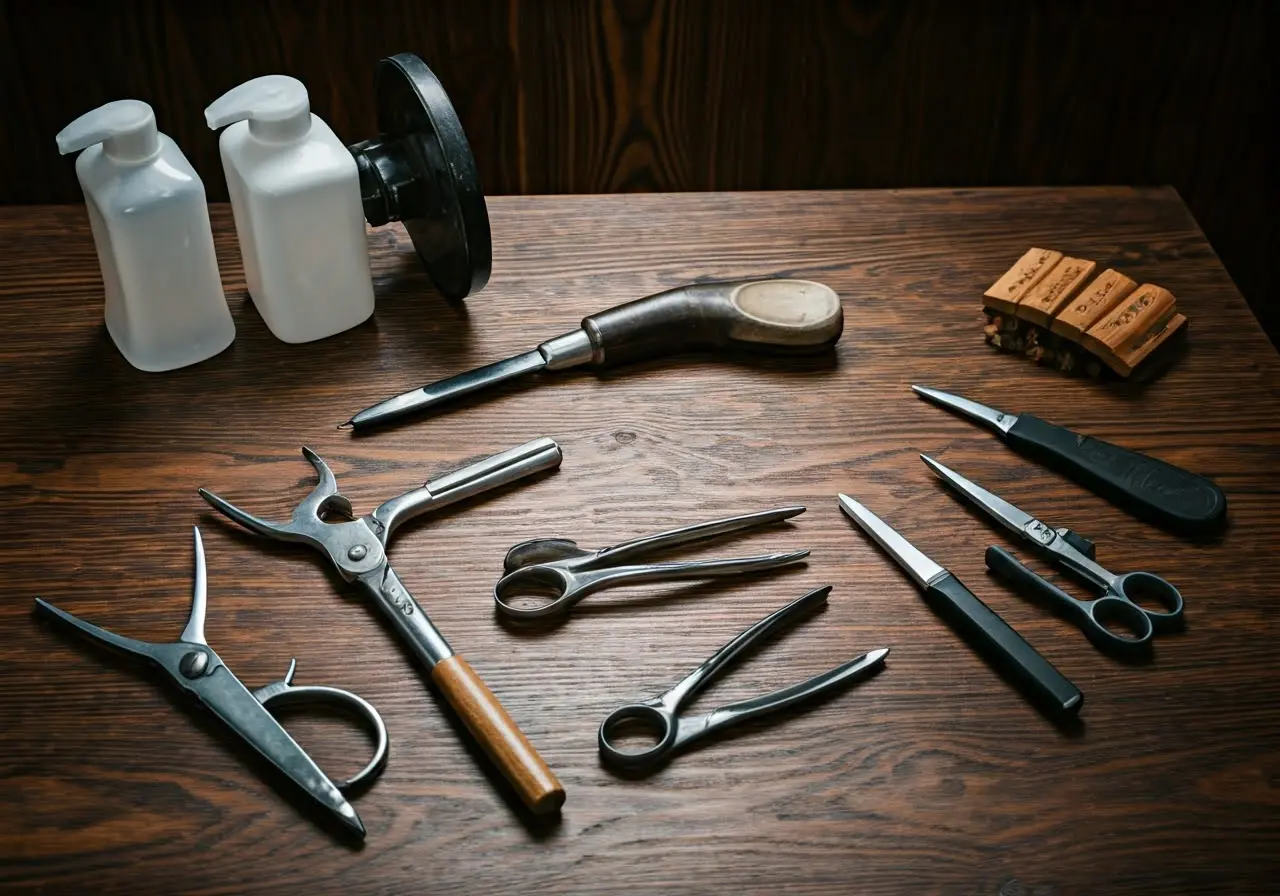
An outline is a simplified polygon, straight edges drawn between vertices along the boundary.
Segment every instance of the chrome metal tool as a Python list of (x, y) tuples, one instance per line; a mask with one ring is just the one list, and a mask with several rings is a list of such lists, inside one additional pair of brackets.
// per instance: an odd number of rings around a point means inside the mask
[[(67, 624), (93, 640), (145, 660), (162, 669), (179, 688), (195, 697), (202, 705), (342, 825), (343, 830), (363, 840), (365, 827), (343, 793), (380, 772), (386, 760), (388, 740), (385, 726), (378, 712), (366, 701), (349, 691), (323, 686), (293, 686), (292, 681), (297, 662), (291, 661), (284, 679), (250, 692), (207, 643), (204, 632), (206, 609), (206, 575), (204, 554), (199, 529), (194, 530), (195, 568), (194, 587), (188, 622), (176, 642), (152, 643), (121, 636), (83, 620), (43, 600), (35, 600), (40, 611)], [(334, 783), (269, 712), (271, 705), (326, 703), (368, 722), (377, 739), (373, 757), (361, 772), (344, 782)]]
[(547, 341), (524, 354), (403, 393), (362, 410), (342, 426), (362, 430), (427, 411), (445, 403), (493, 385), (542, 370), (560, 370), (586, 365), (603, 367), (691, 350), (734, 348), (777, 353), (811, 353), (829, 348), (839, 340), (844, 326), (840, 298), (826, 285), (805, 280), (765, 279), (688, 285), (656, 294), (586, 317), (579, 329)]
[[(607, 765), (631, 771), (645, 771), (653, 769), (696, 740), (732, 725), (779, 710), (832, 691), (874, 674), (882, 668), (889, 648), (877, 648), (800, 683), (697, 715), (686, 714), (681, 710), (744, 652), (795, 622), (803, 614), (825, 605), (831, 586), (826, 586), (807, 593), (764, 618), (737, 636), (691, 673), (660, 696), (618, 707), (604, 720), (597, 734), (600, 757)], [(642, 751), (630, 751), (615, 744), (610, 738), (626, 725), (639, 725), (654, 731), (658, 737), (657, 744)]]
[(380, 612), (430, 674), (430, 678), (531, 811), (542, 814), (556, 811), (565, 799), (563, 787), (512, 718), (474, 669), (451, 647), (392, 568), (387, 555), (388, 541), (401, 523), (420, 514), (558, 466), (563, 458), (558, 444), (543, 437), (456, 470), (384, 502), (367, 515), (355, 518), (349, 500), (339, 492), (333, 470), (307, 447), (302, 452), (318, 473), (318, 481), (309, 496), (298, 505), (288, 523), (276, 524), (251, 515), (203, 488), (198, 492), (212, 507), (246, 528), (268, 538), (304, 544), (325, 555), (345, 581), (354, 583)]

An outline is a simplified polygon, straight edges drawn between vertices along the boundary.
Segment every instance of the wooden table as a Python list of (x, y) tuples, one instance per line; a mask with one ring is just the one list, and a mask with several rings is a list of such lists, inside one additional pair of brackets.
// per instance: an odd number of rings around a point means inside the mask
[[(130, 893), (763, 892), (1064, 894), (1265, 891), (1280, 868), (1280, 634), (1275, 573), (1280, 546), (1280, 362), (1175, 192), (1110, 188), (493, 198), (494, 278), (461, 308), (432, 293), (398, 225), (370, 234), (379, 305), (374, 321), (319, 344), (287, 345), (273, 339), (247, 299), (228, 209), (213, 209), (222, 268), (239, 331), (232, 349), (206, 363), (163, 375), (128, 367), (101, 326), (101, 284), (83, 207), (4, 209), (0, 263), (0, 483), (8, 512), (0, 622), (0, 883), (13, 891)], [(443, 631), (483, 675), (567, 786), (568, 803), (551, 823), (528, 818), (374, 614), (313, 553), (242, 534), (214, 515), (195, 493), (203, 485), (267, 517), (283, 518), (315, 480), (299, 446), (319, 451), (360, 513), (433, 475), (544, 434), (563, 445), (561, 470), (408, 526), (392, 545), (392, 562)], [(411, 386), (525, 350), (602, 308), (693, 279), (773, 275), (818, 278), (843, 295), (847, 330), (832, 359), (749, 364), (706, 358), (659, 361), (604, 375), (566, 373), (503, 388), (452, 412), (358, 439), (334, 427), (357, 409)], [(266, 780), (222, 728), (146, 675), (33, 616), (36, 595), (121, 633), (156, 640), (176, 639), (187, 615), (195, 524), (209, 555), (208, 641), (251, 688), (277, 679), (297, 656), (300, 682), (346, 686), (380, 707), (393, 737), (387, 772), (356, 804), (370, 832), (362, 849), (341, 845)], [(1172, 289), (1191, 321), (1185, 357), (1155, 383), (1104, 386), (1063, 376), (984, 346), (978, 296), (1031, 244), (1111, 264)], [(943, 490), (915, 456), (925, 450), (1047, 519), (1094, 536), (1104, 563), (1165, 574), (1187, 596), (1188, 631), (1159, 639), (1153, 664), (1128, 667), (1099, 654), (1072, 628), (985, 574), (983, 548), (1008, 541)], [(519, 631), (496, 619), (489, 594), (507, 547), (532, 536), (565, 535), (593, 547), (674, 526), (791, 503), (809, 507), (791, 526), (719, 544), (702, 555), (808, 546), (808, 566), (745, 581), (618, 590), (591, 600), (564, 622)], [(620, 779), (599, 764), (595, 730), (616, 704), (664, 690), (744, 627), (808, 589), (834, 584), (829, 608), (765, 647), (701, 699), (706, 707), (796, 681), (873, 647), (892, 647), (886, 670), (848, 691), (715, 740), (645, 779)], [(1232, 528), (1219, 540), (1192, 544), (1142, 524), (1075, 485), (1016, 456), (988, 433), (912, 396), (920, 381), (1144, 450), (1215, 478), (1229, 494)], [(984, 598), (1086, 692), (1082, 731), (1064, 731), (1034, 711), (928, 610), (902, 573), (838, 512), (837, 490), (861, 498)], [(358, 769), (366, 739), (340, 719), (290, 715), (291, 730), (334, 776)]]

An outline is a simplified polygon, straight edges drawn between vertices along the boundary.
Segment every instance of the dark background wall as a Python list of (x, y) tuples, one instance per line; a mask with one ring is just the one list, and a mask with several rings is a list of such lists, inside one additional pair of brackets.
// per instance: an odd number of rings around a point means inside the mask
[(71, 159), (59, 158), (52, 137), (73, 118), (109, 99), (143, 98), (203, 175), (212, 200), (226, 199), (214, 134), (203, 125), (202, 108), (228, 88), (262, 73), (290, 73), (307, 83), (313, 107), (347, 143), (373, 135), (370, 79), (378, 58), (410, 49), (438, 73), (459, 111), (488, 194), (1003, 185), (1170, 184), (1176, 186), (1271, 335), (1280, 338), (1274, 128), (1278, 104), (1274, 51), (1280, 7), (1276, 0), (1189, 2), (1031, 2), (763, 0), (469, 0), (458, 2), (363, 0), (250, 2), (45, 2), (0, 5), (0, 94), (6, 118), (0, 156), (0, 203), (80, 202)]

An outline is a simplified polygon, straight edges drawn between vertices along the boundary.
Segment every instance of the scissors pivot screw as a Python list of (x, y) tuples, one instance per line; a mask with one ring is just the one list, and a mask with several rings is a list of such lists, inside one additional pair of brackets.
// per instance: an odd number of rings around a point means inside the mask
[(351, 547), (348, 552), (348, 557), (353, 561), (359, 562), (365, 558), (367, 554), (367, 547), (361, 544), (358, 544)]
[(192, 680), (200, 678), (208, 668), (208, 655), (200, 651), (192, 651), (185, 654), (179, 662), (179, 669), (183, 676)]

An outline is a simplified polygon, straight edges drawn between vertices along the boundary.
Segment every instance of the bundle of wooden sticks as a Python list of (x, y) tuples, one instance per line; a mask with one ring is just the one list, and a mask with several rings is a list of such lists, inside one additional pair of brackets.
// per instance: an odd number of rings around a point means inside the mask
[(1157, 367), (1158, 348), (1169, 343), (1175, 333), (1185, 332), (1186, 317), (1177, 312), (1174, 294), (1157, 285), (1137, 282), (1110, 267), (1095, 276), (1096, 262), (1067, 256), (1055, 250), (1032, 248), (984, 293), (986, 342), (1003, 351), (1022, 354), (1034, 361), (1066, 372), (1101, 377), (1115, 374), (1128, 379), (1137, 371)]

